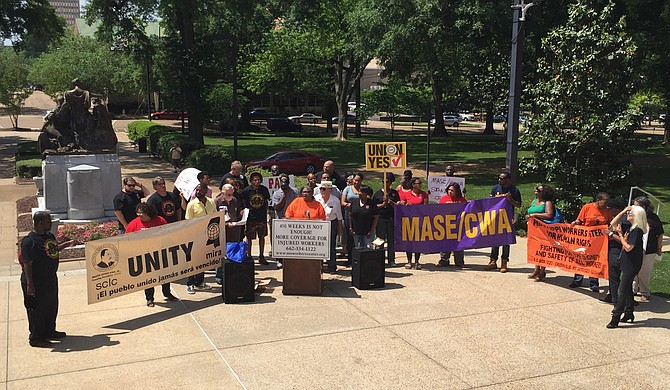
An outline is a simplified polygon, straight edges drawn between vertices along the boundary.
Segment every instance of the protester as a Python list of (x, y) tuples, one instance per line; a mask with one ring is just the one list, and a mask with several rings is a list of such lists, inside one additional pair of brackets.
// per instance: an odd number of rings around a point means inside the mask
[[(233, 222), (240, 221), (243, 210), (242, 202), (234, 196), (234, 188), (232, 184), (227, 183), (222, 186), (222, 192), (218, 195), (214, 201), (217, 210), (221, 211), (225, 211), (225, 224), (226, 242), (239, 242), (241, 235), (241, 226), (234, 226)], [(221, 285), (223, 276), (221, 266), (216, 268), (216, 273), (215, 280), (217, 284)]]
[[(336, 197), (338, 200), (342, 198), (341, 197), (342, 192), (331, 182), (333, 185), (331, 189), (331, 193), (328, 195)], [(319, 179), (318, 183), (322, 183), (324, 181), (330, 181), (331, 177), (330, 176), (327, 172), (325, 172), (320, 175), (322, 176), (317, 176), (318, 180)], [(320, 193), (320, 185), (316, 185), (318, 186), (314, 189), (314, 195), (315, 197), (319, 195)]]
[[(446, 165), (445, 168), (445, 176), (450, 177), (454, 177), (454, 174), (455, 170), (453, 165)], [(461, 189), (462, 194), (464, 195), (468, 192), (467, 191), (464, 185)]]
[(612, 314), (612, 319), (606, 328), (616, 328), (621, 321), (625, 322), (629, 321), (634, 323), (634, 307), (633, 280), (640, 270), (642, 266), (644, 252), (643, 243), (643, 235), (647, 233), (647, 216), (645, 211), (641, 206), (627, 206), (612, 220), (615, 225), (626, 214), (628, 220), (631, 224), (630, 232), (624, 235), (621, 230), (612, 231), (608, 231), (614, 239), (622, 244), (621, 269), (621, 275), (617, 302)]
[[(613, 218), (606, 205), (610, 197), (606, 192), (601, 192), (596, 195), (596, 201), (583, 206), (576, 220), (571, 223), (572, 226), (576, 225), (593, 226), (608, 225)], [(581, 287), (583, 279), (583, 275), (575, 274), (572, 281), (569, 286), (571, 288)], [(598, 278), (589, 277), (589, 286), (591, 291), (598, 292), (599, 290), (599, 283)]]
[(413, 175), (411, 170), (404, 170), (402, 178), (400, 183), (397, 187), (396, 190), (402, 198), (402, 193), (407, 193), (412, 191), (412, 181)]
[(313, 173), (309, 173), (306, 178), (309, 186), (312, 190), (313, 191), (317, 186), (317, 178), (315, 174)]
[[(316, 201), (320, 203), (324, 209), (326, 215), (326, 219), (331, 222), (330, 231), (330, 255), (327, 264), (327, 272), (334, 273), (337, 271), (336, 260), (336, 254), (337, 236), (341, 237), (343, 232), (343, 217), (341, 209), (341, 200), (336, 196), (331, 194), (336, 187), (329, 181), (323, 180), (320, 184), (319, 188), (321, 189), (320, 194), (315, 196)], [(327, 177), (327, 172), (322, 175)]]
[[(208, 188), (205, 184), (200, 183), (196, 186), (195, 193), (196, 197), (188, 203), (186, 208), (185, 219), (188, 220), (216, 213), (216, 207), (212, 199), (206, 196)], [(195, 294), (197, 288), (203, 290), (209, 290), (212, 288), (204, 282), (204, 272), (189, 276), (187, 283), (187, 294)]]
[(181, 169), (182, 150), (178, 145), (177, 143), (174, 143), (170, 149), (169, 152), (171, 157), (171, 161), (174, 168), (174, 173), (179, 172), (180, 167)]
[[(463, 195), (461, 191), (460, 185), (457, 183), (451, 183), (446, 187), (447, 194), (442, 197), (439, 201), (440, 204), (455, 203), (460, 203), (467, 202), (467, 199)], [(460, 268), (464, 268), (464, 250), (454, 251), (454, 263), (456, 267)], [(440, 266), (447, 266), (449, 263), (449, 258), (452, 252), (444, 252), (440, 254), (440, 259), (437, 265)]]
[(230, 184), (234, 189), (234, 196), (241, 202), (242, 202), (241, 195), (241, 191), (239, 181), (233, 178), (228, 178), (224, 184)]
[[(136, 206), (140, 203), (142, 198), (149, 196), (149, 190), (143, 184), (135, 182), (134, 178), (128, 176), (123, 178), (123, 189), (113, 198), (114, 212), (118, 220), (118, 228), (119, 234), (124, 234), (126, 227), (130, 221), (136, 218), (137, 216), (135, 212)], [(140, 189), (135, 189), (139, 186)]]
[(326, 220), (326, 214), (322, 205), (314, 199), (312, 189), (308, 184), (301, 189), (301, 197), (294, 199), (287, 208), (284, 215), (285, 219), (305, 219)]
[(278, 176), (281, 174), (280, 167), (277, 165), (272, 165), (270, 168), (270, 172), (272, 176)]
[(242, 172), (243, 166), (240, 161), (235, 160), (231, 164), (230, 170), (228, 173), (224, 174), (221, 180), (219, 189), (221, 190), (223, 185), (227, 183), (227, 179), (231, 178), (236, 180), (238, 189), (243, 189), (248, 188), (249, 184), (246, 177)]
[[(126, 234), (143, 230), (148, 229), (152, 227), (164, 225), (168, 223), (163, 217), (159, 215), (155, 207), (148, 203), (141, 203), (137, 205), (136, 210), (137, 217), (129, 223), (126, 230)], [(145, 290), (146, 303), (148, 307), (154, 307), (154, 294), (155, 290), (153, 286)], [(162, 286), (162, 292), (166, 300), (171, 301), (175, 301), (178, 299), (170, 292), (170, 283), (164, 283)]]
[(52, 346), (51, 340), (64, 338), (67, 333), (56, 330), (56, 319), (59, 305), (58, 298), (58, 278), (56, 273), (59, 265), (59, 251), (73, 244), (73, 241), (68, 241), (58, 244), (55, 236), (51, 233), (52, 223), (50, 214), (45, 211), (37, 211), (33, 216), (33, 230), (21, 242), (21, 254), (22, 270), (20, 279), (29, 325), (29, 344), (33, 347), (47, 348)]
[(363, 248), (367, 247), (372, 243), (375, 231), (378, 221), (378, 212), (376, 202), (371, 199), (372, 195), (372, 189), (366, 185), (362, 185), (359, 190), (359, 200), (351, 203), (349, 215), (349, 219), (350, 233), (353, 238), (355, 248)]
[(360, 188), (363, 183), (364, 178), (362, 173), (357, 173), (352, 175), (351, 182), (342, 192), (341, 203), (343, 209), (344, 217), (345, 232), (347, 233), (346, 237), (347, 259), (344, 265), (347, 266), (351, 266), (354, 243), (351, 233), (350, 219), (349, 214), (351, 210), (351, 204), (359, 200)]
[(644, 196), (640, 196), (634, 200), (634, 205), (642, 207), (645, 210), (648, 224), (648, 233), (642, 266), (634, 282), (634, 291), (641, 295), (640, 302), (648, 302), (651, 296), (650, 283), (653, 266), (657, 256), (662, 256), (662, 246), (664, 231), (661, 220), (658, 215), (653, 212), (653, 207), (648, 198)]
[(151, 205), (156, 209), (157, 213), (169, 223), (173, 223), (182, 219), (181, 207), (178, 206), (179, 202), (173, 193), (166, 191), (166, 183), (163, 178), (158, 176), (152, 180), (152, 184), (155, 191), (147, 200), (147, 203)]
[[(274, 192), (271, 197), (269, 205), (273, 211), (271, 211), (274, 215), (270, 220), (270, 232), (272, 237), (272, 219), (283, 219), (286, 209), (295, 199), (299, 197), (298, 193), (290, 185), (290, 181), (289, 176), (285, 174), (280, 174), (280, 189)], [(282, 259), (277, 258), (276, 261), (277, 261), (276, 265), (279, 269), (283, 267)]]
[[(554, 189), (547, 184), (539, 184), (534, 191), (535, 198), (531, 204), (527, 211), (526, 220), (528, 221), (533, 218), (535, 218), (549, 222), (553, 220), (556, 210), (554, 204)], [(546, 276), (546, 267), (536, 265), (533, 272), (527, 277), (530, 279), (534, 279), (536, 283), (543, 281)]]
[(270, 263), (264, 258), (265, 238), (268, 234), (267, 225), (267, 213), (270, 196), (268, 188), (261, 184), (262, 180), (262, 174), (257, 171), (250, 174), (251, 184), (240, 193), (245, 206), (249, 211), (246, 227), (246, 235), (248, 243), (248, 248), (247, 261), (253, 261), (252, 252), (252, 241), (258, 237), (259, 251), (259, 264), (266, 265)]
[[(618, 290), (620, 283), (620, 278), (621, 270), (620, 261), (622, 250), (622, 245), (609, 234), (608, 241), (608, 276), (609, 292), (599, 301), (606, 303), (611, 303), (615, 304), (618, 300)], [(627, 201), (620, 197), (608, 200), (606, 207), (615, 215), (621, 212), (627, 206)], [(613, 220), (610, 231), (621, 231), (625, 236), (630, 230), (631, 225), (625, 218), (620, 218), (616, 225)]]
[[(329, 160), (325, 162), (324, 161), (323, 170), (316, 173), (317, 181), (320, 183), (323, 179), (322, 177), (324, 173), (328, 173), (329, 179), (326, 181), (331, 181), (332, 183), (338, 190), (340, 193), (348, 185), (345, 180), (341, 178), (340, 174), (335, 171), (335, 166), (333, 161)], [(335, 194), (335, 191), (332, 192)]]
[[(521, 206), (521, 193), (511, 182), (511, 176), (509, 172), (501, 172), (498, 177), (499, 183), (492, 188), (490, 196), (493, 197), (498, 197), (503, 196), (511, 203), (514, 208)], [(503, 245), (502, 248), (500, 273), (506, 273), (509, 259), (510, 249), (510, 245)], [(484, 270), (492, 270), (497, 269), (497, 263), (500, 247), (491, 247), (490, 261)]]
[(396, 176), (390, 172), (385, 173), (386, 179), (382, 178), (383, 187), (373, 195), (373, 199), (378, 209), (378, 221), (376, 229), (376, 236), (384, 240), (386, 245), (387, 257), (387, 262), (390, 268), (396, 266), (395, 259), (395, 243), (394, 208), (401, 200), (397, 191), (391, 188)]
[[(425, 191), (421, 190), (421, 185), (422, 183), (420, 178), (412, 178), (411, 183), (412, 187), (410, 191), (399, 191), (400, 203), (407, 206), (424, 204), (428, 204), (428, 195)], [(417, 252), (414, 252), (415, 264), (415, 268), (418, 270), (423, 269), (419, 261), (421, 253)], [(408, 261), (405, 268), (410, 269), (412, 268), (412, 252), (406, 252), (406, 254)]]

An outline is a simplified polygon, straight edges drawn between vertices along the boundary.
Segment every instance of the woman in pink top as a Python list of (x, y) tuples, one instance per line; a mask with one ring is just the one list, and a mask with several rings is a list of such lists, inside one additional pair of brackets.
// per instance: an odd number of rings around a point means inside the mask
[[(411, 205), (428, 204), (428, 195), (425, 191), (421, 190), (421, 185), (422, 183), (420, 178), (413, 178), (411, 182), (412, 186), (412, 190), (405, 192), (400, 192), (400, 205)], [(412, 252), (406, 252), (408, 262), (404, 268), (411, 269), (412, 267)], [(416, 269), (419, 270), (423, 267), (419, 264), (420, 253), (416, 252), (414, 254), (416, 266)]]

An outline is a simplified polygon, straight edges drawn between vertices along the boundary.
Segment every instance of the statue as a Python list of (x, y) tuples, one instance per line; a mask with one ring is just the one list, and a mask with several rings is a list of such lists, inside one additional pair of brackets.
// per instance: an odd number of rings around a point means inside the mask
[(93, 100), (93, 114), (89, 111), (91, 104), (91, 93), (82, 88), (78, 79), (72, 80), (73, 88), (65, 92), (63, 98), (59, 99), (57, 108), (45, 116), (45, 121), (38, 139), (38, 149), (42, 154), (53, 153), (92, 152), (115, 151), (118, 140), (113, 129), (110, 116), (107, 109), (96, 96)]

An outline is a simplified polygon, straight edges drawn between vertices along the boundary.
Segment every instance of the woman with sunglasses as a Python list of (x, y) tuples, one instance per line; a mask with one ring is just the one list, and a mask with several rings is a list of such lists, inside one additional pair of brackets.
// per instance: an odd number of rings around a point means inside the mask
[[(554, 213), (556, 212), (553, 201), (554, 197), (554, 191), (548, 184), (539, 184), (534, 191), (535, 198), (530, 207), (528, 208), (526, 218), (527, 221), (533, 218), (541, 219), (546, 223), (550, 223), (554, 217)], [(527, 277), (530, 279), (534, 279), (536, 283), (543, 281), (546, 276), (546, 267), (536, 265), (534, 271)]]
[[(428, 194), (421, 189), (421, 179), (416, 177), (411, 180), (412, 187), (410, 191), (400, 193), (400, 204), (408, 206), (428, 203)], [(418, 270), (423, 269), (419, 263), (420, 253), (414, 251), (415, 264), (416, 264), (415, 268)], [(412, 256), (413, 252), (406, 252), (408, 262), (404, 268), (411, 269), (412, 267)]]

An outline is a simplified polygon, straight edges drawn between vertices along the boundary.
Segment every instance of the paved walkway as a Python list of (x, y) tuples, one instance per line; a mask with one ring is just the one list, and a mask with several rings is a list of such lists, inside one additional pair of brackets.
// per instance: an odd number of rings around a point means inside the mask
[[(467, 269), (436, 268), (437, 255), (423, 256), (424, 270), (388, 269), (384, 290), (356, 290), (351, 286), (348, 268), (335, 275), (324, 275), (322, 296), (283, 296), (280, 271), (271, 266), (256, 267), (256, 276), (267, 289), (253, 304), (223, 305), (219, 289), (187, 296), (183, 283), (172, 284), (173, 292), (184, 300), (177, 302), (160, 302), (148, 309), (141, 292), (93, 305), (87, 305), (84, 266), (77, 262), (63, 263), (60, 273), (60, 310), (57, 327), (69, 335), (50, 350), (28, 347), (26, 318), (13, 256), (3, 251), (16, 244), (15, 211), (13, 200), (24, 187), (15, 185), (11, 179), (0, 179), (1, 239), (0, 312), (0, 382), (8, 389), (54, 388), (59, 389), (155, 388), (276, 389), (367, 389), (566, 388), (571, 387), (665, 389), (670, 387), (670, 303), (659, 296), (638, 307), (636, 322), (615, 330), (605, 329), (611, 307), (594, 299), (600, 295), (585, 289), (568, 289), (570, 274), (551, 272), (545, 283), (535, 283), (525, 277), (532, 269), (525, 261), (525, 239), (513, 246), (509, 274), (482, 270), (489, 254), (484, 250), (466, 251)], [(135, 153), (122, 136), (120, 150), (123, 174), (132, 174), (145, 181), (158, 174), (174, 180), (169, 165)], [(213, 284), (213, 275), (208, 273), (207, 280)]]

